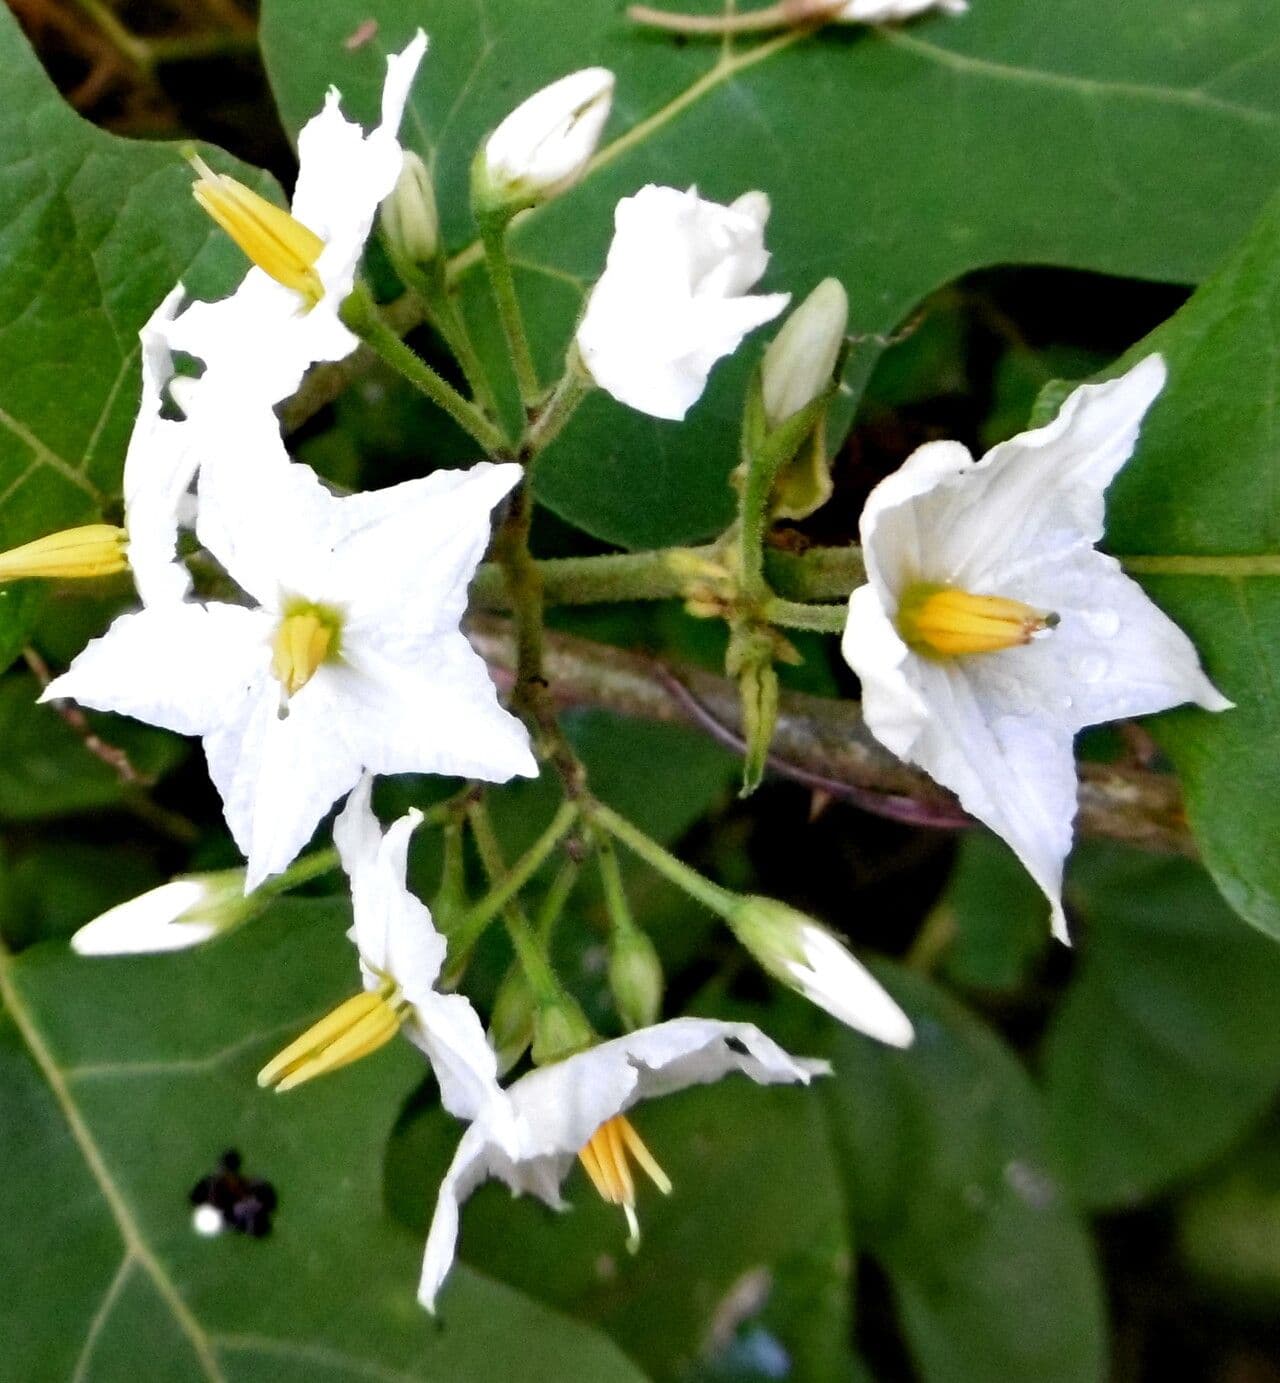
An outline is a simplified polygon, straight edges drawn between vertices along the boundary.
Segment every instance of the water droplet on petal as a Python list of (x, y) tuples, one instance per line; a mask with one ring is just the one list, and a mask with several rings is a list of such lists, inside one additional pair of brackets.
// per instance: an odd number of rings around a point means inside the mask
[(1114, 638), (1118, 634), (1121, 624), (1120, 616), (1116, 611), (1109, 609), (1100, 609), (1085, 613), (1085, 620), (1090, 632), (1097, 638), (1106, 639)]
[(1073, 660), (1071, 668), (1073, 675), (1085, 683), (1094, 684), (1102, 680), (1108, 673), (1111, 664), (1104, 655), (1095, 653), (1086, 653)]

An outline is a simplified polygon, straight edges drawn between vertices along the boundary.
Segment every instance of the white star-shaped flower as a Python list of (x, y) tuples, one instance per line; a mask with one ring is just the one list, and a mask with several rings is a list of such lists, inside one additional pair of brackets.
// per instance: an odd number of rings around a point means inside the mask
[(517, 1146), (511, 1150), (487, 1117), (478, 1118), (465, 1133), (441, 1186), (426, 1248), (419, 1298), (430, 1311), (455, 1257), (461, 1203), (486, 1179), (497, 1176), (517, 1194), (532, 1193), (554, 1208), (564, 1209), (559, 1186), (578, 1157), (603, 1198), (625, 1209), (636, 1242), (635, 1187), (629, 1162), (632, 1158), (665, 1193), (670, 1183), (624, 1115), (637, 1102), (715, 1080), (737, 1070), (761, 1084), (804, 1082), (830, 1070), (826, 1062), (793, 1058), (752, 1025), (685, 1017), (640, 1030), (529, 1073), (509, 1087), (507, 1095), (516, 1118)]
[(1133, 452), (1143, 418), (1166, 381), (1163, 359), (1151, 355), (1116, 380), (1079, 388), (1067, 399), (1054, 423), (996, 446), (978, 462), (958, 443), (924, 445), (872, 492), (861, 518), (861, 537), (869, 582), (851, 596), (842, 653), (862, 682), (865, 723), (886, 748), (921, 767), (957, 794), (964, 807), (1008, 842), (1051, 902), (1055, 935), (1066, 938), (1060, 891), (1078, 798), (1073, 736), (1087, 725), (1155, 712), (1189, 701), (1216, 712), (1232, 706), (1206, 678), (1190, 640), (1096, 544), (1104, 534), (1104, 491)]
[(383, 832), (371, 808), (372, 777), (365, 775), (353, 790), (334, 825), (334, 840), (351, 885), (354, 924), (348, 935), (357, 948), (364, 993), (326, 1017), (274, 1059), (259, 1076), (259, 1083), (285, 1090), (365, 1056), (402, 1031), (429, 1059), (438, 1082), (444, 1109), (464, 1120), (484, 1119), (502, 1147), (516, 1148), (513, 1113), (497, 1079), (497, 1061), (477, 1012), (463, 995), (442, 993), (436, 988), (448, 952), (445, 938), (435, 929), (429, 909), (406, 887), (407, 857), (411, 836), (423, 817), (412, 810)]
[(330, 494), (308, 468), (288, 463), (271, 413), (241, 419), (247, 438), (230, 426), (223, 442), (232, 461), (202, 471), (197, 535), (254, 604), (171, 602), (123, 615), (44, 691), (44, 700), (65, 697), (204, 739), (211, 777), (221, 793), (229, 828), (247, 858), (247, 891), (289, 864), (332, 803), (355, 785), (362, 773), (430, 772), (500, 782), (537, 773), (523, 725), (500, 707), (486, 668), (459, 630), (471, 577), (490, 538), (490, 511), (520, 478), (520, 467), (487, 463), (341, 499)]
[(714, 363), (735, 351), (746, 335), (784, 311), (790, 294), (749, 295), (769, 264), (763, 235), (770, 211), (766, 195), (749, 192), (727, 207), (698, 197), (697, 191), (650, 185), (617, 204), (614, 235), (603, 274), (592, 291), (576, 339), (583, 363), (595, 382), (620, 402), (651, 416), (679, 421), (702, 395)]
[(194, 302), (172, 322), (167, 334), (173, 347), (198, 358), (207, 365), (201, 383), (217, 387), (225, 382), (271, 405), (291, 395), (312, 363), (341, 360), (355, 349), (358, 340), (338, 318), (342, 303), (349, 294), (379, 205), (395, 186), (404, 164), (398, 131), (414, 77), (428, 42), (421, 30), (401, 54), (388, 56), (380, 124), (368, 134), (341, 114), (339, 91), (331, 87), (323, 109), (304, 126), (298, 137), (299, 170), (290, 213), (285, 213), (233, 180), (202, 168), (196, 196), (256, 263), (233, 295), (213, 303)]

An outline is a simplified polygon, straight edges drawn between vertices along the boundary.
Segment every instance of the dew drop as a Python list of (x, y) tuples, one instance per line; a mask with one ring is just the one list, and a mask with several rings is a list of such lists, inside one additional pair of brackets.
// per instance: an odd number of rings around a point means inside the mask
[(1072, 673), (1083, 683), (1094, 684), (1100, 681), (1107, 675), (1110, 665), (1109, 661), (1104, 655), (1091, 653), (1082, 655), (1072, 662)]
[(1086, 613), (1085, 620), (1090, 631), (1096, 638), (1107, 639), (1115, 637), (1119, 632), (1121, 624), (1120, 616), (1116, 611), (1109, 609), (1101, 609)]

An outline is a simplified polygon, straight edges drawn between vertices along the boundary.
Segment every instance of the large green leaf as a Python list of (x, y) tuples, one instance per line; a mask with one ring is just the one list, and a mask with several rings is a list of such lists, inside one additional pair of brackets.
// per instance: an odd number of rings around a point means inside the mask
[[(57, 93), (6, 7), (0, 17), (0, 243), (0, 548), (60, 527), (94, 517), (119, 496), (121, 464), (138, 396), (138, 330), (179, 277), (203, 294), (223, 291), (244, 266), (237, 252), (190, 198), (190, 172), (174, 145), (136, 142), (109, 135), (79, 118)], [(30, 623), (34, 605), (29, 587), (0, 590), (0, 663), (10, 662)], [(271, 184), (267, 176), (242, 169), (240, 174), (262, 189)]]
[(1280, 325), (1280, 200), (1272, 201), (1243, 245), (1185, 307), (1132, 353), (1164, 352), (1171, 379), (1144, 427), (1136, 457), (1120, 474), (1109, 496), (1108, 545), (1117, 553), (1149, 555), (1148, 567), (1137, 572), (1152, 595), (1193, 637), (1212, 677), (1238, 708), (1219, 716), (1187, 709), (1155, 720), (1151, 728), (1175, 761), (1186, 789), (1189, 812), (1206, 862), (1228, 901), (1252, 923), (1280, 937), (1280, 791), (1275, 768), (1280, 751), (1280, 491), (1277, 487), (1277, 438), (1280, 434), (1280, 362), (1275, 351)]
[[(17, 1379), (313, 1380), (418, 1379), (452, 1383), (499, 1378), (637, 1380), (642, 1376), (603, 1338), (462, 1267), (442, 1326), (433, 1325), (414, 1300), (422, 1242), (384, 1214), (381, 1183), (384, 1146), (400, 1103), (422, 1073), (421, 1057), (400, 1041), (362, 1064), (284, 1099), (255, 1090), (253, 1075), (264, 1059), (354, 986), (354, 954), (340, 933), (350, 918), (344, 903), (285, 903), (227, 942), (189, 954), (128, 961), (83, 961), (55, 943), (0, 957), (0, 1084), (5, 1234), (0, 1240), (0, 1273), (6, 1285), (0, 1315), (7, 1376)], [(246, 1172), (272, 1180), (281, 1201), (270, 1237), (202, 1239), (192, 1230), (187, 1192), (229, 1146), (243, 1153)]]
[[(517, 240), (544, 370), (554, 370), (583, 288), (601, 269), (616, 200), (647, 181), (692, 184), (719, 198), (760, 186), (773, 198), (771, 287), (803, 293), (825, 274), (839, 274), (850, 289), (854, 329), (874, 333), (893, 327), (930, 290), (976, 267), (1007, 262), (1051, 263), (1150, 278), (1198, 282), (1245, 229), (1280, 170), (1280, 15), (1270, 0), (1205, 5), (1194, 0), (1078, 0), (1070, 5), (1028, 7), (1022, 0), (985, 0), (960, 20), (937, 17), (881, 32), (835, 27), (818, 36), (684, 47), (629, 27), (616, 0), (351, 0), (264, 0), (262, 38), (269, 71), (287, 126), (295, 132), (334, 82), (365, 119), (375, 115), (385, 52), (402, 44), (419, 23), (433, 36), (406, 125), (407, 140), (434, 160), (447, 238), (455, 249), (469, 242), (467, 166), (478, 141), (525, 93), (572, 68), (600, 61), (617, 71), (619, 84), (610, 145), (583, 186), (527, 221)], [(579, 526), (629, 546), (651, 545), (705, 535), (725, 519), (740, 393), (752, 349), (719, 374), (690, 425), (655, 424), (595, 399), (547, 458), (540, 482), (545, 501)], [(370, 19), (378, 22), (377, 38), (352, 50), (343, 41)], [(467, 272), (468, 306), (491, 311)], [(863, 351), (850, 380), (859, 387), (872, 358)]]
[(1132, 851), (1094, 846), (1079, 851), (1070, 876), (1069, 902), (1081, 925), (1081, 969), (1049, 1031), (1044, 1078), (1055, 1154), (1072, 1195), (1091, 1208), (1109, 1208), (1144, 1201), (1215, 1156), (1269, 1105), (1280, 1083), (1280, 1031), (1273, 1013), (1280, 989), (1280, 954), (1269, 940), (1242, 926), (1218, 896), (1203, 871), (1186, 861), (1147, 856)]
[(992, 1379), (1035, 1379), (1037, 1383), (1082, 1383), (1103, 1378), (1103, 1327), (1099, 1285), (1084, 1227), (1065, 1202), (1050, 1173), (1040, 1100), (1020, 1066), (998, 1040), (926, 981), (895, 970), (884, 977), (916, 1023), (917, 1043), (902, 1053), (842, 1031), (832, 1052), (836, 1075), (826, 1084), (831, 1128), (847, 1187), (847, 1202), (859, 1248), (879, 1261), (893, 1284), (903, 1331), (926, 1383), (986, 1383)]

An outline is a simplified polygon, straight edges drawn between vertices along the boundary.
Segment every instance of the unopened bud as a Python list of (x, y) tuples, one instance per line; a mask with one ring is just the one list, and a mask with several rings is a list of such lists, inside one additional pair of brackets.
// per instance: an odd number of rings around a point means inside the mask
[(532, 1053), (534, 1063), (540, 1066), (564, 1059), (592, 1045), (597, 1039), (588, 1021), (576, 1003), (566, 995), (539, 1005), (535, 1008)]
[(479, 213), (508, 215), (559, 195), (582, 177), (597, 146), (611, 108), (615, 79), (609, 70), (597, 67), (574, 72), (535, 93), (508, 115), (480, 148), (473, 171), (473, 199)]
[(73, 949), (82, 956), (101, 956), (168, 952), (194, 947), (237, 928), (264, 907), (268, 896), (244, 895), (245, 870), (235, 869), (213, 873), (180, 877), (108, 910), (78, 930), (71, 939)]
[(503, 1076), (515, 1066), (529, 1048), (534, 1038), (536, 1003), (531, 989), (520, 965), (513, 965), (499, 986), (491, 1012), (488, 1037), (497, 1058), (499, 1075)]
[(776, 428), (830, 390), (847, 329), (849, 307), (846, 291), (837, 279), (829, 278), (822, 281), (790, 315), (764, 353), (762, 380), (765, 415), (770, 428)]
[(615, 929), (610, 954), (608, 976), (618, 1013), (625, 1028), (630, 1031), (653, 1025), (660, 1017), (664, 988), (664, 978), (660, 960), (650, 938), (636, 926)]
[(741, 796), (748, 796), (758, 788), (763, 779), (777, 722), (779, 703), (779, 681), (771, 657), (766, 660), (753, 660), (747, 663), (738, 677), (745, 752)]
[(127, 569), (127, 535), (123, 529), (105, 524), (92, 524), (70, 529), (61, 530), (0, 554), (0, 582), (37, 578), (55, 579), (94, 578), (118, 573)]
[(437, 260), (441, 250), (440, 225), (432, 178), (424, 162), (416, 153), (406, 150), (403, 154), (402, 168), (395, 186), (381, 205), (382, 228), (394, 259), (402, 260), (410, 266), (426, 266)]
[(914, 1039), (912, 1024), (900, 1007), (833, 933), (812, 918), (776, 900), (758, 896), (743, 897), (726, 919), (739, 940), (767, 972), (848, 1026), (895, 1047), (908, 1047)]

